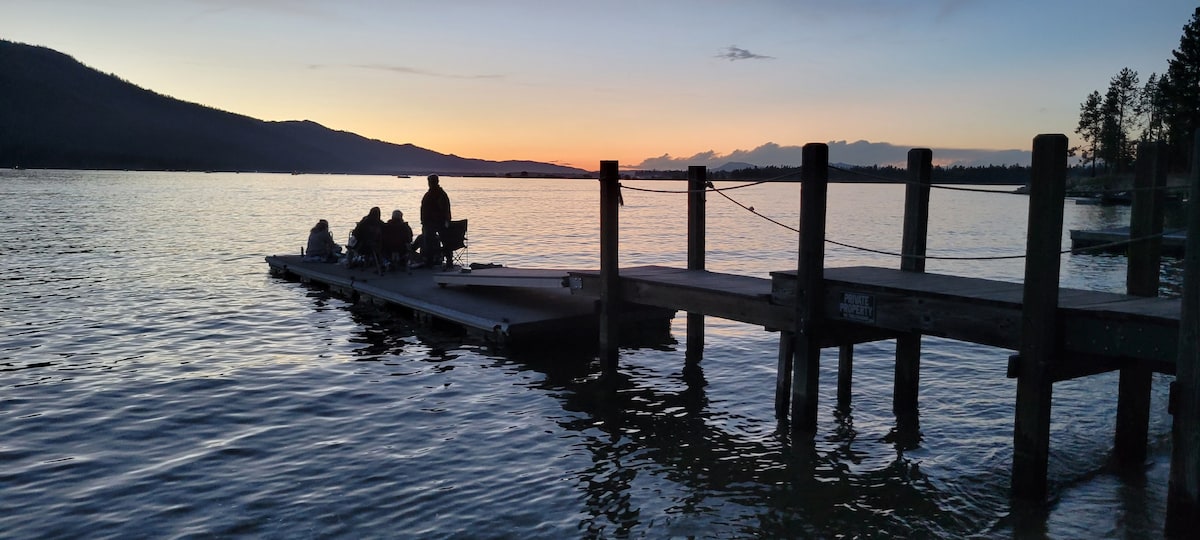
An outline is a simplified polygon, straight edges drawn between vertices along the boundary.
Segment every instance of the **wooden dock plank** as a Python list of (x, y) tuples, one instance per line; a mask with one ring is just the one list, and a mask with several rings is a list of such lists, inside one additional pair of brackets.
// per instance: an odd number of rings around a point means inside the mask
[(827, 282), (825, 302), (826, 310), (825, 315), (828, 320), (883, 328), (902, 333), (918, 333), (1013, 349), (1018, 345), (1020, 318), (1019, 303), (1003, 303), (988, 301), (965, 301), (960, 297), (945, 295), (922, 295), (900, 289), (835, 281)]
[[(826, 281), (844, 284), (903, 291), (928, 297), (968, 298), (977, 303), (994, 303), (1006, 305), (1020, 305), (1022, 288), (1020, 284), (993, 280), (925, 273), (908, 272), (887, 268), (859, 266), (827, 268), (825, 274)], [(794, 271), (772, 272), (772, 274), (787, 278), (794, 279)]]
[[(914, 332), (1015, 350), (1019, 348), (1023, 287), (1020, 283), (913, 272), (877, 267), (842, 267), (825, 269), (825, 317), (834, 324), (825, 344), (882, 339), (901, 333)], [(1113, 369), (1123, 360), (1146, 361), (1155, 371), (1173, 373), (1173, 362), (1160, 360), (1173, 357), (1179, 317), (1179, 300), (1133, 297), (1121, 294), (1061, 288), (1059, 300), (1065, 361), (1056, 378)], [(623, 300), (665, 306), (761, 325), (773, 330), (791, 328), (790, 308), (795, 298), (795, 270), (772, 272), (769, 279), (654, 266), (621, 269)], [(573, 293), (597, 295), (595, 272), (571, 272)]]
[[(296, 256), (268, 257), (268, 262), (298, 275), (416, 310), (507, 340), (596, 324), (594, 296), (598, 295), (599, 272), (591, 270), (524, 269), (496, 268), (463, 273), (422, 271), (381, 276), (332, 264), (306, 263)], [(913, 332), (1016, 350), (1019, 346), (1022, 286), (1016, 283), (870, 267), (826, 268), (825, 317), (831, 323), (822, 346), (882, 339)], [(1063, 346), (1068, 358), (1055, 377), (1080, 375), (1113, 369), (1125, 360), (1144, 362), (1157, 372), (1173, 373), (1180, 309), (1179, 300), (1137, 297), (1096, 291), (1061, 289), (1059, 304)], [(794, 323), (795, 271), (771, 272), (771, 279), (660, 266), (640, 266), (620, 270), (622, 300), (630, 303), (715, 316), (764, 326), (769, 330), (790, 329)], [(562, 287), (564, 276), (571, 287)]]
[[(622, 299), (629, 302), (665, 307), (670, 306), (680, 310), (761, 325), (769, 329), (790, 328), (794, 318), (791, 307), (770, 303), (771, 283), (768, 279), (698, 270), (691, 270), (658, 266), (642, 266), (621, 269)], [(587, 296), (599, 296), (599, 273), (594, 271), (573, 271), (570, 278), (572, 293)]]
[[(572, 296), (569, 290), (561, 286), (556, 289), (540, 287), (468, 287), (438, 286), (432, 270), (416, 269), (409, 273), (391, 273), (380, 276), (362, 269), (349, 269), (337, 264), (304, 262), (300, 256), (274, 256), (266, 258), (273, 271), (294, 275), (305, 280), (325, 284), (333, 288), (368, 297), (461, 325), (489, 339), (499, 342), (532, 339), (567, 332), (593, 333), (598, 323), (594, 299)], [(630, 319), (649, 318), (667, 321), (673, 316), (673, 311), (661, 310), (635, 310), (630, 313)]]
[(564, 288), (568, 286), (567, 280), (571, 270), (553, 269), (537, 269), (497, 267), (496, 268), (466, 269), (433, 273), (433, 280), (440, 285), (472, 285), (504, 287)]

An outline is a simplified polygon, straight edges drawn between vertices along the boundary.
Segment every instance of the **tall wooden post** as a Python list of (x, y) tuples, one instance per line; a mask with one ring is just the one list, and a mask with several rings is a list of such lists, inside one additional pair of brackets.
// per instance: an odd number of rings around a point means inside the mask
[[(706, 194), (707, 181), (706, 166), (688, 166), (688, 248), (687, 269), (692, 270), (705, 270)], [(704, 314), (688, 312), (687, 317), (686, 361), (690, 363), (699, 362), (703, 356), (704, 338)]]
[[(906, 191), (902, 246), (901, 270), (912, 272), (925, 272), (932, 161), (932, 152), (928, 149), (911, 149), (908, 154)], [(893, 401), (893, 412), (898, 415), (915, 417), (918, 408), (921, 337), (920, 333), (908, 333), (897, 337)]]
[(823, 324), (823, 285), (825, 227), (828, 174), (828, 146), (821, 143), (808, 143), (802, 149), (802, 180), (800, 231), (795, 322), (795, 360), (792, 371), (791, 424), (793, 430), (811, 435), (815, 434), (817, 421), (818, 383), (820, 352), (820, 334)]
[(1012, 493), (1015, 498), (1043, 501), (1046, 496), (1053, 367), (1059, 355), (1057, 313), (1067, 152), (1067, 136), (1059, 134), (1044, 134), (1036, 136), (1033, 143), (1021, 333), (1019, 352), (1012, 477)]
[(1187, 217), (1188, 223), (1184, 259), (1184, 275), (1175, 388), (1172, 393), (1175, 412), (1173, 417), (1172, 436), (1173, 442), (1168, 490), (1166, 532), (1170, 535), (1182, 536), (1200, 530), (1200, 364), (1200, 255), (1200, 162), (1200, 129), (1194, 137)]
[(621, 302), (618, 253), (619, 243), (619, 227), (618, 216), (620, 193), (618, 161), (600, 161), (600, 203), (601, 207), (600, 220), (600, 242), (601, 246), (600, 263), (600, 322), (599, 329), (600, 351), (600, 361), (603, 377), (610, 378), (617, 374), (620, 306)]
[[(1153, 297), (1158, 295), (1162, 238), (1158, 235), (1162, 232), (1165, 196), (1166, 165), (1163, 159), (1166, 155), (1163, 143), (1142, 142), (1138, 146), (1130, 225), (1130, 239), (1151, 238), (1134, 242), (1128, 247), (1127, 268), (1127, 293), (1131, 295)], [(1152, 371), (1144, 366), (1131, 366), (1121, 368), (1115, 434), (1114, 457), (1118, 465), (1128, 467), (1140, 466), (1146, 459), (1151, 401)]]

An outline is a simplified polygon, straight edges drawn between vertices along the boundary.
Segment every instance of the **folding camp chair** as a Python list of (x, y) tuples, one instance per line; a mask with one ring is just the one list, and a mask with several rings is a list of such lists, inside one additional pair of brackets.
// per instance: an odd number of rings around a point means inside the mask
[(467, 232), (468, 224), (468, 220), (464, 219), (450, 222), (441, 239), (443, 253), (450, 253), (453, 255), (445, 258), (452, 260), (452, 264), (465, 268), (468, 264)]

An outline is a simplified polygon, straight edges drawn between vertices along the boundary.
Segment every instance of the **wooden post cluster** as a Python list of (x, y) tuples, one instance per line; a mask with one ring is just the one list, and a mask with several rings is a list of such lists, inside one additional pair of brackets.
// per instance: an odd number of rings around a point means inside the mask
[[(1131, 295), (1153, 297), (1158, 295), (1160, 269), (1163, 222), (1165, 195), (1163, 191), (1166, 181), (1166, 152), (1164, 143), (1141, 142), (1138, 146), (1130, 224), (1130, 239), (1140, 239), (1129, 245), (1127, 261), (1127, 293)], [(1120, 376), (1114, 447), (1114, 457), (1118, 465), (1134, 469), (1143, 464), (1146, 458), (1151, 401), (1152, 371), (1144, 366), (1128, 366), (1120, 369)]]
[[(929, 213), (929, 197), (932, 178), (932, 152), (928, 149), (913, 149), (908, 152), (907, 175), (903, 229), (901, 270), (924, 273)], [(893, 401), (893, 412), (903, 420), (916, 420), (919, 390), (920, 348), (920, 333), (910, 333), (898, 337), (897, 341)], [(848, 410), (851, 404), (853, 368), (853, 343), (839, 344), (839, 355), (837, 405), (840, 410)]]
[(1017, 386), (1012, 475), (1012, 493), (1015, 498), (1042, 501), (1046, 496), (1053, 369), (1059, 357), (1057, 312), (1067, 156), (1067, 137), (1060, 134), (1044, 134), (1035, 137), (1033, 144), (1021, 331), (1021, 339), (1016, 368)]
[(619, 170), (618, 161), (601, 161), (599, 180), (601, 189), (600, 198), (600, 242), (601, 246), (600, 263), (600, 292), (599, 357), (603, 377), (610, 378), (616, 375), (618, 362), (618, 336), (621, 297), (620, 290), (618, 249), (619, 245), (619, 224), (618, 219), (620, 195)]
[(1166, 531), (1168, 535), (1181, 536), (1193, 533), (1200, 528), (1200, 364), (1200, 299), (1200, 163), (1200, 130), (1194, 137), (1187, 213), (1188, 227), (1184, 258), (1184, 277), (1175, 386), (1172, 393), (1174, 405), (1171, 466), (1168, 490)]
[[(692, 270), (705, 270), (706, 230), (706, 199), (707, 175), (705, 166), (688, 166), (688, 225), (687, 269)], [(699, 362), (703, 355), (704, 335), (704, 314), (689, 312), (687, 316), (686, 361), (690, 363)]]
[[(1067, 161), (1067, 136), (1044, 133), (1033, 140), (1026, 255), (1018, 354), (1011, 359), (1009, 372), (1017, 377), (1012, 474), (1012, 496), (1024, 502), (1042, 503), (1047, 495), (1052, 392), (1064, 349), (1059, 311), (1059, 284)], [(781, 329), (776, 387), (776, 415), (797, 434), (812, 436), (817, 425), (820, 348), (825, 332), (824, 250), (828, 187), (828, 146), (813, 142), (803, 147), (800, 231), (793, 327)], [(1191, 176), (1176, 377), (1172, 390), (1173, 436), (1166, 534), (1184, 535), (1200, 529), (1200, 344), (1200, 164), (1200, 131), (1196, 132)], [(1147, 238), (1130, 244), (1126, 287), (1130, 296), (1157, 296), (1159, 282), (1167, 153), (1160, 142), (1139, 145), (1130, 235), (1132, 239)], [(618, 329), (622, 300), (618, 250), (620, 185), (617, 161), (602, 161), (600, 171), (601, 202), (600, 313), (600, 362), (605, 379), (616, 375), (618, 364)], [(1145, 462), (1149, 421), (1152, 371), (1143, 365), (1121, 369), (1114, 453), (1119, 465), (1134, 466)], [(928, 148), (909, 151), (901, 271), (924, 273), (933, 154)], [(899, 419), (916, 418), (918, 409), (921, 333), (914, 331), (897, 337), (893, 409)], [(705, 270), (705, 206), (707, 175), (706, 167), (688, 167), (688, 270)], [(838, 392), (838, 408), (849, 408), (853, 361), (853, 343), (840, 344)], [(702, 359), (705, 316), (688, 312), (687, 360), (690, 365)]]

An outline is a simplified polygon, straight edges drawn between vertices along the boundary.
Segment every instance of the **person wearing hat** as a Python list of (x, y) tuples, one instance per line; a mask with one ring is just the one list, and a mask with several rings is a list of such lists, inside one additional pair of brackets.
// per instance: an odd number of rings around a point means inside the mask
[(427, 265), (433, 266), (441, 262), (443, 256), (445, 260), (445, 268), (452, 267), (453, 252), (442, 253), (441, 246), (443, 237), (451, 219), (451, 206), (447, 193), (440, 187), (438, 175), (434, 174), (427, 177), (428, 189), (421, 202), (420, 215), (424, 244), (420, 249)]

